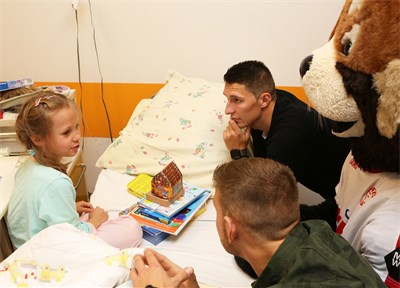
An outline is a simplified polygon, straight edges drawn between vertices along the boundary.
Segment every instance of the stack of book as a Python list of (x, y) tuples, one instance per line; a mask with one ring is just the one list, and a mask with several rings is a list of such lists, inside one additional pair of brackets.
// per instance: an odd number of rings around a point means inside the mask
[(24, 79), (12, 80), (8, 81), (4, 81), (0, 82), (0, 91), (5, 91), (18, 88), (29, 86), (34, 84), (32, 78), (22, 78)]
[(211, 195), (211, 191), (183, 182), (183, 187), (185, 191), (184, 196), (175, 201), (168, 206), (163, 206), (154, 202), (150, 201), (144, 197), (137, 203), (121, 212), (120, 214), (128, 214), (138, 221), (142, 225), (144, 238), (155, 245), (156, 245), (170, 235), (178, 235), (190, 220), (194, 217), (199, 215), (205, 211), (205, 204)]
[(148, 241), (154, 245), (157, 245), (167, 238), (170, 234), (161, 231), (153, 228), (152, 227), (143, 225), (142, 228), (143, 234), (143, 238)]

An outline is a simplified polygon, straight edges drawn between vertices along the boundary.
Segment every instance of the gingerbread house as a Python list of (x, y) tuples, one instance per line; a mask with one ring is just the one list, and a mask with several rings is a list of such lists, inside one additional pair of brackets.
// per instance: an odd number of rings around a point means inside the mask
[(182, 173), (174, 162), (170, 162), (164, 169), (153, 177), (151, 184), (152, 188), (151, 192), (147, 193), (146, 198), (151, 201), (159, 204), (164, 206), (168, 206), (176, 200), (183, 196), (184, 192), (182, 180)]

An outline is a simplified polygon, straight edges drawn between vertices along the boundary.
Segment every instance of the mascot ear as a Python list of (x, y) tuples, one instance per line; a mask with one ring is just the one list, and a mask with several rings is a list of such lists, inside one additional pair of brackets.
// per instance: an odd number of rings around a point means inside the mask
[(330, 37), (329, 35), (329, 40), (331, 40), (334, 36), (336, 29), (336, 28), (338, 25), (339, 19), (341, 18), (339, 18), (336, 23), (332, 31), (331, 32)]
[(400, 124), (400, 59), (396, 59), (389, 63), (384, 71), (374, 74), (375, 86), (380, 96), (377, 111), (377, 127), (381, 135), (391, 139), (396, 134)]
[[(330, 40), (333, 38), (339, 23), (342, 18), (341, 16), (337, 19), (335, 26), (333, 28), (329, 37), (329, 41)], [(342, 8), (341, 13), (339, 15), (343, 15), (347, 9), (347, 3), (345, 3), (345, 4)]]

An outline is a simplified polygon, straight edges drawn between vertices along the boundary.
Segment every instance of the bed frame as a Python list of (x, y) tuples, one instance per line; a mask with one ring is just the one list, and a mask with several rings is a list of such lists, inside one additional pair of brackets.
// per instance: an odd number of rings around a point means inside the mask
[(10, 255), (14, 250), (11, 240), (9, 236), (7, 227), (5, 219), (5, 217), (4, 216), (1, 220), (0, 225), (0, 262), (2, 261)]

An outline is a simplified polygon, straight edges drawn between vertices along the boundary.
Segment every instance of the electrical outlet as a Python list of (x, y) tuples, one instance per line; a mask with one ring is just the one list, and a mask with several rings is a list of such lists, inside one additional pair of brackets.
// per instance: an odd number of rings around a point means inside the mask
[(78, 6), (79, 0), (72, 0), (72, 8), (75, 10), (77, 10)]

